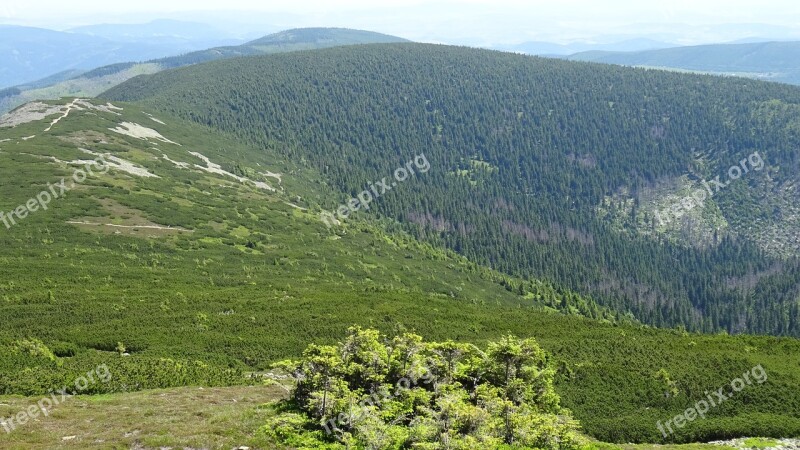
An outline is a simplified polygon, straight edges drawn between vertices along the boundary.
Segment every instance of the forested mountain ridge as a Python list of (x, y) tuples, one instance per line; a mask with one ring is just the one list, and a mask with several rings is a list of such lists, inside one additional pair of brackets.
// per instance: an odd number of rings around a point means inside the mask
[(308, 49), (323, 48), (331, 46), (353, 45), (375, 43), (386, 43), (409, 42), (408, 40), (394, 36), (368, 31), (343, 28), (299, 28), (278, 32), (249, 42), (244, 45), (263, 49), (268, 52), (276, 52), (280, 49), (285, 51), (287, 46), (294, 49), (304, 46)]
[[(683, 326), (693, 330), (799, 335), (800, 265), (797, 260), (798, 207), (796, 197), (800, 119), (800, 88), (743, 79), (682, 74), (546, 59), (474, 49), (418, 44), (392, 44), (351, 47), (229, 60), (136, 78), (103, 94), (109, 99), (134, 101), (229, 132), (254, 145), (279, 149), (282, 156), (319, 171), (342, 198), (315, 206), (328, 211), (396, 168), (403, 155), (426, 154), (433, 168), (424, 176), (373, 203), (369, 212), (398, 220), (406, 231), (437, 246), (446, 246), (486, 266), (523, 277), (543, 278), (593, 296), (605, 305), (656, 326)], [(746, 174), (712, 191), (702, 206), (681, 209), (672, 220), (658, 221), (704, 181), (711, 182), (750, 157)]]
[(239, 56), (257, 55), (326, 48), (340, 46), (382, 43), (388, 43), (409, 42), (405, 39), (375, 32), (342, 28), (297, 28), (274, 33), (238, 46), (219, 47), (151, 61), (165, 68), (181, 67), (186, 65)]
[[(345, 337), (350, 326), (374, 327), (385, 333), (415, 332), (427, 338), (484, 345), (510, 333), (535, 338), (548, 355), (555, 390), (589, 436), (612, 442), (682, 442), (751, 435), (788, 436), (799, 433), (797, 352), (800, 340), (785, 337), (702, 335), (647, 327), (616, 318), (584, 296), (543, 281), (508, 276), (412, 238), (393, 222), (355, 214), (340, 226), (327, 228), (313, 207), (337, 202), (343, 194), (322, 183), (319, 171), (282, 156), (282, 146), (249, 146), (221, 132), (134, 104), (68, 98), (58, 102), (29, 104), (0, 119), (0, 296), (0, 418), (10, 418), (21, 401), (8, 395), (42, 396), (105, 363), (112, 375), (108, 383), (94, 384), (72, 405), (82, 405), (79, 422), (117, 413), (103, 394), (192, 385), (191, 402), (201, 401), (198, 387), (262, 384), (261, 377), (278, 360), (298, 357), (308, 344), (332, 344)], [(766, 369), (770, 381), (734, 399), (666, 439), (654, 424), (681, 413), (705, 391), (723, 385), (759, 363)], [(58, 413), (13, 433), (0, 433), (0, 447), (63, 446), (62, 436), (48, 428), (73, 409), (67, 406)], [(141, 395), (161, 398), (148, 403), (161, 419), (155, 436), (126, 432), (106, 433), (102, 444), (164, 442), (164, 423), (172, 419), (174, 396), (160, 392)], [(97, 440), (81, 426), (74, 432), (76, 445), (90, 445)], [(44, 209), (27, 207), (44, 192), (59, 193)], [(379, 200), (387, 200), (424, 179), (419, 175)], [(257, 419), (275, 412), (260, 399)], [(247, 419), (235, 435), (254, 434)], [(134, 408), (124, 398), (116, 395), (115, 402)], [(276, 448), (275, 442), (260, 443), (261, 448)], [(60, 178), (69, 191), (59, 192)]]

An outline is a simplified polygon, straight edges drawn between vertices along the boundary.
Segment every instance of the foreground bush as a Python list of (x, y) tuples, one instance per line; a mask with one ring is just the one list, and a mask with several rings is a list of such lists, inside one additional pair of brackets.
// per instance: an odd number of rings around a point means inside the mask
[(510, 335), (490, 344), (485, 352), (470, 344), (423, 342), (420, 336), (408, 333), (389, 339), (370, 329), (351, 328), (346, 339), (337, 346), (309, 345), (300, 361), (286, 361), (279, 366), (292, 373), (297, 382), (288, 401), (280, 406), (280, 413), (261, 429), (278, 442), (298, 448), (443, 449), (539, 448), (560, 449), (578, 448), (582, 444), (578, 432), (578, 425), (561, 406), (553, 387), (554, 372), (548, 363), (546, 354), (533, 339), (522, 340)]

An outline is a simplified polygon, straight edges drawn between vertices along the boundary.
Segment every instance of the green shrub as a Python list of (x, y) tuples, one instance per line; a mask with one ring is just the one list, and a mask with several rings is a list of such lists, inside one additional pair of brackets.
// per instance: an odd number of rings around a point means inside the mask
[(555, 372), (550, 366), (546, 354), (533, 339), (522, 340), (510, 335), (490, 344), (485, 352), (471, 344), (424, 342), (420, 336), (408, 333), (390, 339), (375, 330), (352, 327), (344, 341), (336, 345), (309, 345), (300, 361), (280, 363), (281, 369), (291, 371), (297, 380), (290, 399), (283, 403), (284, 411), (270, 420), (263, 430), (276, 441), (299, 448), (320, 442), (341, 442), (348, 448), (389, 449), (439, 449), (529, 448), (578, 449), (585, 445), (578, 433), (578, 423), (559, 405), (560, 400), (553, 387)]

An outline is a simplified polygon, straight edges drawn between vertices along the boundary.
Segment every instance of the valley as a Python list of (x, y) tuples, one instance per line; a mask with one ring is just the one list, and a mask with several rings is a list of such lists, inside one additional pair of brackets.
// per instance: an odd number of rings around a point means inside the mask
[[(785, 407), (796, 394), (797, 362), (785, 356), (798, 352), (798, 341), (789, 338), (708, 336), (648, 328), (602, 307), (591, 299), (542, 281), (518, 279), (481, 267), (452, 252), (417, 241), (387, 221), (374, 221), (367, 212), (329, 230), (314, 209), (331, 200), (313, 170), (295, 165), (273, 148), (254, 149), (234, 138), (165, 113), (118, 101), (69, 100), (50, 104), (47, 116), (7, 117), (0, 152), (1, 167), (14, 167), (39, 183), (5, 184), (2, 211), (21, 203), (61, 177), (69, 177), (88, 151), (119, 163), (52, 202), (46, 214), (33, 214), (4, 232), (2, 266), (3, 378), (4, 394), (39, 395), (103, 361), (115, 376), (109, 384), (96, 386), (94, 394), (169, 388), (187, 385), (219, 386), (260, 384), (247, 373), (268, 371), (273, 362), (299, 354), (308, 342), (334, 342), (354, 323), (393, 332), (409, 329), (430, 338), (482, 343), (508, 332), (535, 337), (557, 362), (556, 389), (589, 435), (609, 442), (660, 441), (656, 421), (674, 414), (699, 393), (760, 362), (770, 372), (770, 383), (758, 389), (756, 398), (735, 399), (692, 433), (676, 435), (677, 439), (712, 440), (730, 426), (753, 435), (770, 435), (780, 422), (779, 433), (796, 433), (796, 412)], [(661, 392), (674, 384), (677, 396), (665, 398)], [(782, 398), (779, 409), (767, 406)], [(658, 373), (669, 373), (669, 385)], [(223, 169), (207, 171), (212, 164)]]
[[(0, 90), (0, 316), (0, 448), (261, 449), (499, 449), (630, 450), (793, 449), (800, 434), (800, 87), (745, 78), (607, 64), (619, 54), (549, 58), (437, 43), (418, 43), (389, 34), (335, 27), (296, 28), (171, 56), (77, 70), (62, 63), (46, 79)], [(151, 24), (91, 25), (57, 33), (71, 50), (117, 38), (144, 52), (139, 40), (179, 43), (227, 34), (204, 24), (158, 21)], [(703, 48), (710, 56), (731, 55), (731, 67), (752, 61), (754, 71), (771, 62), (739, 51), (755, 46), (763, 57), (793, 44)], [(697, 63), (695, 46), (638, 52)], [(53, 63), (41, 51), (28, 67)], [(116, 57), (110, 50), (88, 60)]]

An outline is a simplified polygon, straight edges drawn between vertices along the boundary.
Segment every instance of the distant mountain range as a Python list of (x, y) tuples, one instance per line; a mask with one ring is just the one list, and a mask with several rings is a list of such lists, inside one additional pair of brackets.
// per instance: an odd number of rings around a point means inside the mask
[(656, 40), (644, 38), (633, 38), (607, 43), (575, 42), (567, 44), (558, 44), (550, 42), (532, 41), (510, 46), (501, 46), (495, 47), (495, 49), (535, 55), (548, 56), (565, 56), (581, 52), (594, 51), (622, 52), (647, 50), (674, 47), (674, 44)]
[(231, 40), (234, 36), (211, 25), (202, 23), (161, 19), (142, 24), (100, 24), (78, 27), (67, 30), (69, 32), (99, 37), (114, 41), (125, 42), (140, 42), (145, 41), (168, 42), (199, 42), (226, 39)]
[(207, 25), (176, 21), (158, 21), (139, 25), (100, 25), (73, 29), (65, 32), (28, 27), (0, 25), (0, 77), (0, 89), (31, 82), (67, 70), (87, 70), (110, 64), (128, 61), (142, 61), (223, 45), (228, 45), (243, 42)]
[(567, 57), (572, 60), (597, 62), (624, 65), (687, 70), (714, 74), (735, 75), (794, 84), (800, 84), (800, 42), (757, 42), (751, 43), (704, 45), (629, 52), (591, 51), (578, 53)]
[[(164, 69), (180, 67), (204, 62), (241, 56), (247, 56), (360, 44), (409, 42), (403, 38), (367, 31), (338, 28), (304, 28), (278, 32), (237, 46), (219, 46), (191, 52), (174, 52), (177, 56), (162, 57), (143, 62), (144, 58), (129, 58), (117, 63), (105, 65), (87, 71), (74, 68), (68, 64), (58, 67), (61, 71), (52, 75), (57, 68), (54, 63), (47, 77), (40, 80), (0, 90), (0, 114), (29, 101), (36, 100), (56, 99), (66, 96), (94, 96), (137, 75), (155, 73)], [(141, 28), (132, 27), (127, 38), (160, 39), (155, 37), (163, 25), (159, 22), (150, 25), (147, 33), (141, 32)], [(192, 37), (192, 32), (195, 28), (185, 24), (178, 24), (174, 35), (165, 39), (176, 39), (180, 36)], [(82, 28), (81, 31), (101, 34), (110, 33), (108, 26)], [(93, 37), (60, 33), (89, 41)], [(9, 69), (5, 66), (0, 72)]]

